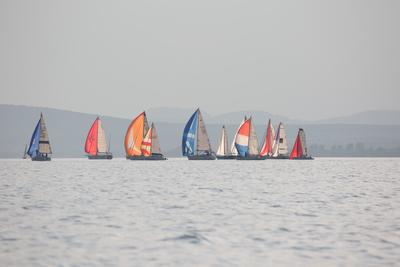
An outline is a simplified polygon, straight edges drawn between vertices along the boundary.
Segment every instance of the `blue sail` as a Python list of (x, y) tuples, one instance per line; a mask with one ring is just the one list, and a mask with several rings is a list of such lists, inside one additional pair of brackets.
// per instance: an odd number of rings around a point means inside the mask
[(36, 156), (37, 156), (39, 148), (40, 130), (40, 120), (39, 120), (32, 135), (29, 148), (27, 152), (28, 155), (32, 158)]
[(196, 132), (197, 134), (198, 118), (198, 110), (196, 110), (194, 114), (191, 116), (184, 129), (184, 131), (182, 139), (182, 152), (183, 156), (190, 156), (195, 154), (196, 148), (196, 141), (197, 137)]

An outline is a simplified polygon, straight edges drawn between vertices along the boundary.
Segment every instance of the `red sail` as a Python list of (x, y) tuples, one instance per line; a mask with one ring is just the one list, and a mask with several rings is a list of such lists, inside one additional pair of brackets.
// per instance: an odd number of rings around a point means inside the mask
[(265, 138), (264, 144), (260, 153), (261, 156), (272, 155), (272, 148), (271, 139), (272, 141), (274, 137), (270, 135), (272, 135), (271, 125), (271, 121), (270, 119), (268, 124), (267, 131)]
[(98, 124), (99, 118), (97, 118), (92, 125), (87, 136), (85, 144), (85, 152), (91, 155), (96, 155), (97, 153), (98, 135)]
[(292, 151), (290, 155), (290, 159), (297, 158), (301, 158), (303, 155), (303, 150), (300, 138), (300, 135), (298, 134)]

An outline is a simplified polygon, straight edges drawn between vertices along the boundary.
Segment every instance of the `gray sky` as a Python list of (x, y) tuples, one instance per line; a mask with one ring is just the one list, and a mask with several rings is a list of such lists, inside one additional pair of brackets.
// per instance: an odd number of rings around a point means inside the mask
[(119, 116), (130, 117), (142, 109), (157, 107), (199, 107), (211, 114), (247, 109), (256, 109), (301, 119), (318, 119), (372, 109), (399, 109), (400, 85), (400, 0), (314, 0), (238, 1), (232, 0), (98, 1), (39, 1), (0, 0), (0, 103), (34, 105)]

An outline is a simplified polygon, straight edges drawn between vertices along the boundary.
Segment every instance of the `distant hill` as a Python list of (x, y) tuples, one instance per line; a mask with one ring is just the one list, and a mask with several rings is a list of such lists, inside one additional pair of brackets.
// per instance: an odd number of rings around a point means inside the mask
[[(315, 152), (325, 156), (334, 155), (359, 155), (353, 151), (357, 148), (372, 148), (378, 151), (382, 155), (400, 155), (400, 125), (361, 125), (357, 124), (297, 123), (286, 118), (272, 115), (268, 113), (247, 111), (225, 114), (213, 117), (203, 112), (207, 129), (214, 150), (216, 150), (222, 123), (226, 124), (230, 143), (239, 123), (244, 115), (254, 114), (260, 146), (268, 117), (272, 117), (275, 125), (280, 121), (284, 121), (290, 147), (292, 146), (294, 138), (299, 127), (305, 128), (309, 145)], [(84, 157), (83, 147), (87, 132), (96, 115), (48, 108), (7, 105), (0, 105), (0, 158), (18, 158), (22, 156), (24, 147), (29, 141), (33, 130), (41, 111), (44, 114), (49, 133), (51, 143), (55, 157)], [(194, 110), (185, 109), (179, 110), (184, 114), (175, 121), (171, 122), (164, 122), (171, 114), (178, 113), (178, 109), (172, 109), (168, 111), (164, 109), (148, 109), (148, 121), (155, 121), (159, 135), (162, 150), (169, 156), (180, 156), (182, 131), (187, 118), (192, 114)], [(121, 157), (125, 155), (123, 144), (125, 133), (131, 119), (104, 116), (102, 118), (106, 133), (107, 139), (111, 136), (111, 149), (114, 154)], [(344, 154), (352, 148), (353, 154)], [(331, 154), (331, 147), (335, 149), (335, 154)], [(391, 154), (386, 154), (389, 148)]]
[(334, 124), (358, 124), (381, 125), (400, 125), (400, 110), (384, 111), (386, 110), (376, 110), (370, 111), (361, 112), (347, 116), (332, 118), (330, 119), (320, 120), (313, 123)]

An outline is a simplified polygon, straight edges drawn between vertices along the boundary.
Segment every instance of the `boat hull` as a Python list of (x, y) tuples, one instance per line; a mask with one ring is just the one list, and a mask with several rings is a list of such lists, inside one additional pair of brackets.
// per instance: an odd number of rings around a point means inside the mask
[(38, 155), (39, 156), (32, 157), (31, 160), (34, 161), (51, 161), (51, 158), (46, 156)]
[(157, 161), (158, 159), (158, 161), (162, 160), (166, 160), (168, 159), (164, 156), (160, 154), (156, 154), (158, 155), (152, 155), (147, 157), (140, 155), (142, 156), (126, 156), (126, 159), (129, 160), (142, 160), (140, 161), (146, 160)]
[(106, 154), (102, 155), (88, 155), (88, 159), (93, 160), (110, 160), (114, 157), (113, 156), (112, 154)]
[(216, 160), (216, 156), (212, 154), (208, 154), (210, 155), (198, 155), (188, 156), (188, 159), (191, 160)]
[(236, 159), (236, 156), (232, 155), (228, 155), (230, 156), (216, 156), (218, 160), (231, 160)]
[(249, 156), (245, 157), (238, 157), (235, 159), (240, 160), (265, 160), (265, 159), (264, 157), (256, 156)]
[(306, 156), (308, 157), (293, 158), (291, 159), (294, 160), (314, 160), (314, 158), (310, 156)]
[(289, 156), (284, 155), (280, 155), (276, 157), (270, 157), (267, 159), (289, 159)]

